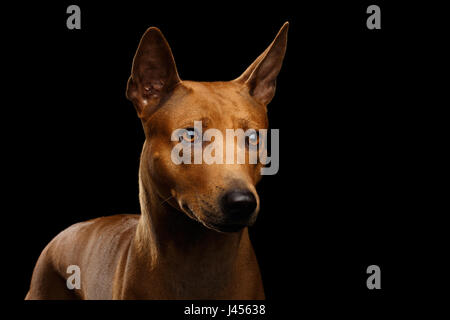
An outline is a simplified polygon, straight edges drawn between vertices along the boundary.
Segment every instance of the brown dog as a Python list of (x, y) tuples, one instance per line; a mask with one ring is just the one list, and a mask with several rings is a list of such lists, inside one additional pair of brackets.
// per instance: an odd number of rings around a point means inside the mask
[[(171, 151), (175, 143), (171, 139), (171, 134), (175, 129), (192, 127), (195, 120), (202, 120), (203, 126), (220, 129), (249, 128), (261, 129), (269, 126), (265, 107), (274, 97), (276, 78), (281, 68), (286, 48), (288, 23), (285, 23), (272, 43), (239, 78), (229, 82), (196, 82), (180, 80), (170, 48), (162, 34), (156, 27), (149, 28), (142, 37), (134, 59), (126, 94), (133, 103), (142, 122), (146, 138), (141, 157), (139, 176), (141, 215), (120, 215), (104, 217), (73, 225), (54, 238), (43, 251), (35, 267), (27, 299), (264, 299), (264, 292), (258, 265), (249, 237), (247, 227), (253, 223), (259, 210), (259, 199), (254, 187), (260, 179), (261, 164), (174, 164), (171, 160)], [(70, 290), (66, 284), (67, 268), (71, 265), (79, 266), (81, 287)]]

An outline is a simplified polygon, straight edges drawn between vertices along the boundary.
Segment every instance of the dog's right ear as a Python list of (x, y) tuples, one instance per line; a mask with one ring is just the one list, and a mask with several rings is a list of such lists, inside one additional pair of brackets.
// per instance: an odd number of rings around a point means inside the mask
[(153, 113), (164, 99), (171, 91), (181, 81), (179, 77), (171, 50), (166, 40), (160, 30), (155, 27), (150, 27), (142, 37), (133, 61), (131, 75), (128, 81), (126, 92), (126, 97), (133, 103), (140, 118), (146, 118)]

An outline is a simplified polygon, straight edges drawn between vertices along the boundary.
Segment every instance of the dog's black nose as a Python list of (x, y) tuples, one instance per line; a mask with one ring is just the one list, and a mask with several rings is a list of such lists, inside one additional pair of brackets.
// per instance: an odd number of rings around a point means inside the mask
[(221, 204), (223, 212), (236, 218), (246, 218), (253, 213), (257, 206), (257, 202), (255, 197), (251, 191), (245, 190), (234, 190), (227, 193), (222, 197)]

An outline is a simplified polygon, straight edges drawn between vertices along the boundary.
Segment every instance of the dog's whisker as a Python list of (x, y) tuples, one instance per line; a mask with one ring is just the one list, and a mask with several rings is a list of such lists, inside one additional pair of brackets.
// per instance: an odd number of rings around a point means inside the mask
[(171, 199), (175, 197), (172, 195), (170, 196), (166, 199), (161, 202), (160, 205), (162, 205)]

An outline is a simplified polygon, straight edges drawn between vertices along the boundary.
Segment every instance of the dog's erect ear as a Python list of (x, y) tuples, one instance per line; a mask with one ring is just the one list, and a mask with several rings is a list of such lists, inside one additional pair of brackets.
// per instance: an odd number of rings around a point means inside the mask
[(145, 33), (141, 39), (136, 53), (133, 62), (131, 75), (128, 81), (126, 93), (127, 98), (132, 101), (140, 118), (145, 118), (154, 112), (162, 101), (179, 82), (181, 82), (179, 77), (171, 50), (166, 40), (161, 32), (158, 28), (150, 27)]
[(276, 83), (276, 79), (281, 69), (282, 63), (284, 58), (287, 45), (288, 21), (282, 27), (272, 43), (247, 69), (240, 77), (233, 81), (245, 84), (248, 88), (251, 95), (259, 102), (266, 105), (271, 101), (275, 93)]

